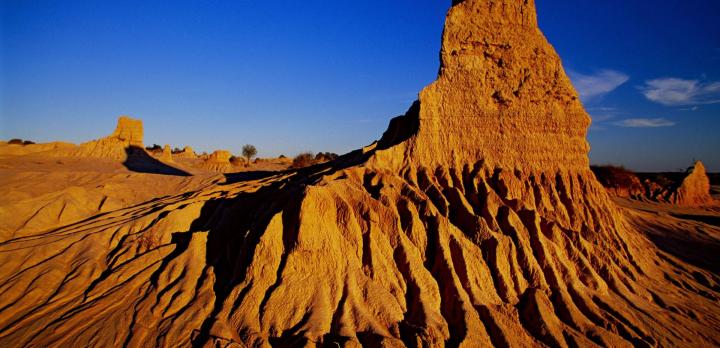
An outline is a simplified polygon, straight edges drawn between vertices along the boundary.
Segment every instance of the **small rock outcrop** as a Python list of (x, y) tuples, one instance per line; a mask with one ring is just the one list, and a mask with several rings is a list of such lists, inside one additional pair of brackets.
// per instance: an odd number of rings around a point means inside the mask
[(160, 160), (164, 162), (173, 162), (173, 156), (172, 151), (170, 145), (166, 144), (163, 149), (162, 153), (160, 157)]
[(209, 162), (223, 164), (228, 164), (230, 163), (230, 159), (232, 156), (230, 152), (225, 150), (217, 150), (212, 153), (207, 160)]
[(688, 169), (687, 174), (679, 186), (670, 194), (669, 199), (670, 202), (678, 205), (689, 206), (702, 206), (712, 203), (713, 199), (710, 193), (710, 182), (705, 170), (704, 164), (700, 161), (697, 161), (694, 166)]
[(207, 170), (218, 172), (227, 172), (233, 170), (233, 165), (229, 162), (232, 155), (229, 151), (223, 150), (216, 150), (205, 159), (203, 164), (203, 168)]
[(197, 158), (197, 157), (193, 149), (189, 146), (185, 146), (181, 152), (177, 154), (178, 157), (183, 158), (187, 158), (192, 159)]

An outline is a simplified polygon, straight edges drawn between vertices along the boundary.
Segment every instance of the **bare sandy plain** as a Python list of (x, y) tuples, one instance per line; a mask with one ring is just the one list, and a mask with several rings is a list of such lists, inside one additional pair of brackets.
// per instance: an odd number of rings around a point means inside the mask
[(455, 0), (446, 20), (438, 79), (423, 90), (405, 115), (395, 118), (378, 142), (329, 162), (298, 170), (239, 172), (226, 170), (227, 153), (201, 158), (149, 154), (142, 146), (142, 124), (129, 118), (121, 119), (113, 135), (83, 144), (0, 145), (0, 219), (0, 346), (258, 347), (279, 346), (460, 347), (720, 346), (720, 278), (717, 267), (720, 230), (715, 200), (695, 199), (704, 182), (698, 171), (675, 201), (659, 202), (612, 197), (590, 170), (586, 134), (590, 121), (554, 50), (538, 29), (533, 0)]

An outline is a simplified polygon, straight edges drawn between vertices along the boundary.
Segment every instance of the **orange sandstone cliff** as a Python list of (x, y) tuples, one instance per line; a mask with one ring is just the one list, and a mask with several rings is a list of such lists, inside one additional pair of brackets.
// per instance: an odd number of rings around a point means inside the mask
[(226, 182), (142, 204), (49, 232), (41, 238), (9, 240), (1, 244), (0, 344), (16, 346), (311, 346), (466, 347), (489, 346), (711, 346), (720, 344), (720, 280), (716, 274), (686, 264), (660, 251), (627, 223), (589, 169), (585, 136), (590, 120), (564, 72), (558, 56), (539, 31), (533, 0), (455, 0), (446, 20), (438, 80), (425, 88), (407, 114), (393, 120), (379, 142), (323, 165), (252, 179), (228, 174)]

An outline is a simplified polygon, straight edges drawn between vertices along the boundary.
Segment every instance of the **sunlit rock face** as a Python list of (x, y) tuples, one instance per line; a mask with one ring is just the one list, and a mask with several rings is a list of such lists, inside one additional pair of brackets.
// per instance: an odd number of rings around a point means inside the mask
[(490, 166), (527, 171), (539, 170), (548, 171), (563, 170), (586, 171), (588, 166), (586, 133), (590, 120), (564, 71), (558, 56), (537, 27), (536, 13), (533, 1), (462, 1), (453, 6), (448, 14), (442, 40), (440, 73), (437, 80), (420, 93), (418, 106), (406, 115), (404, 128), (417, 128), (417, 132), (401, 146), (403, 155), (393, 154), (388, 157), (401, 157), (404, 164), (414, 163), (428, 166), (449, 165), (459, 166), (482, 159)]
[[(630, 225), (589, 170), (585, 136), (589, 120), (555, 53), (539, 31), (533, 1), (455, 0), (447, 16), (438, 79), (424, 90), (405, 116), (394, 119), (378, 143), (321, 165), (264, 176), (230, 175), (196, 190), (163, 197), (50, 232), (47, 236), (0, 243), (0, 279), (6, 279), (0, 304), (0, 346), (275, 346), (500, 347), (651, 346), (712, 346), (720, 344), (719, 277), (661, 252)], [(210, 156), (208, 163), (220, 158), (226, 163), (230, 153)], [(32, 286), (31, 296), (22, 296)]]
[(112, 136), (113, 137), (119, 140), (128, 142), (129, 145), (134, 146), (143, 147), (143, 125), (141, 120), (137, 119), (133, 119), (127, 116), (121, 116), (118, 120), (117, 126)]
[(670, 202), (680, 205), (691, 206), (701, 206), (713, 203), (713, 199), (710, 193), (710, 182), (705, 170), (704, 164), (700, 161), (697, 161), (692, 168), (689, 169), (687, 175), (683, 180), (679, 187), (670, 194)]

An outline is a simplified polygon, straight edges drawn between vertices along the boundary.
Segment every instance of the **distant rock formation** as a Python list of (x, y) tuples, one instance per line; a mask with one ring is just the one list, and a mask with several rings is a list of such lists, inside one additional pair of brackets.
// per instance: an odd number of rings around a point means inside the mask
[(234, 168), (230, 162), (232, 155), (229, 151), (223, 150), (216, 150), (205, 159), (202, 167), (207, 170), (219, 172), (227, 172), (232, 170)]
[(209, 162), (223, 164), (229, 164), (230, 158), (232, 156), (230, 152), (225, 150), (217, 150), (212, 153), (207, 160)]
[(114, 132), (110, 136), (81, 144), (74, 150), (58, 152), (57, 155), (63, 156), (82, 157), (97, 157), (124, 160), (127, 158), (128, 148), (132, 147), (134, 148), (143, 149), (143, 128), (142, 121), (137, 119), (133, 119), (127, 116), (121, 116), (118, 120), (117, 126)]
[(185, 146), (181, 152), (177, 154), (176, 153), (177, 157), (183, 158), (187, 158), (192, 159), (197, 158), (197, 157), (193, 149), (189, 146)]
[(143, 124), (141, 120), (137, 119), (133, 119), (127, 116), (120, 116), (115, 130), (111, 137), (127, 143), (131, 146), (143, 147)]
[(688, 169), (687, 174), (677, 189), (670, 193), (668, 200), (674, 204), (686, 206), (700, 206), (709, 204), (714, 200), (710, 194), (710, 182), (705, 170), (704, 164), (700, 161), (697, 161), (694, 166)]
[(710, 181), (705, 171), (704, 166), (701, 161), (697, 161), (694, 166), (689, 168), (685, 174), (675, 173), (633, 173), (621, 167), (609, 166), (593, 166), (592, 169), (600, 182), (613, 196), (636, 199), (642, 201), (673, 204), (683, 206), (700, 206), (709, 205), (714, 202), (710, 192)]
[(164, 162), (173, 162), (173, 156), (172, 151), (170, 145), (166, 144), (163, 149), (162, 153), (160, 157), (160, 160)]

